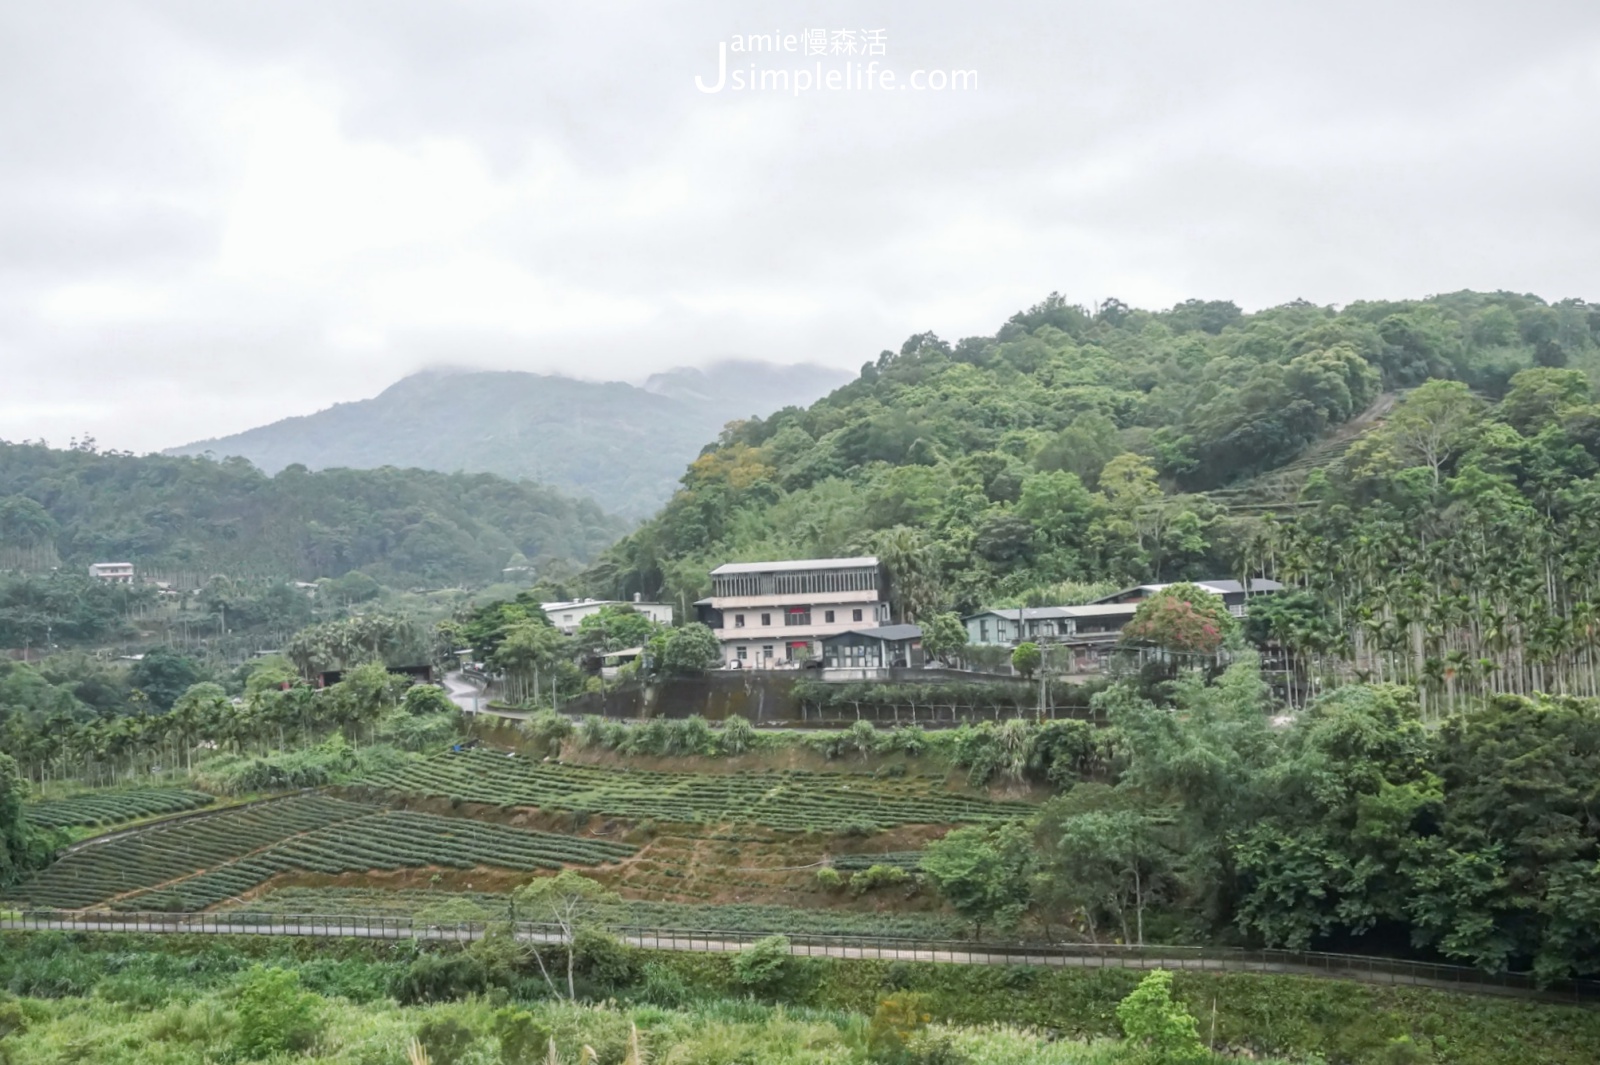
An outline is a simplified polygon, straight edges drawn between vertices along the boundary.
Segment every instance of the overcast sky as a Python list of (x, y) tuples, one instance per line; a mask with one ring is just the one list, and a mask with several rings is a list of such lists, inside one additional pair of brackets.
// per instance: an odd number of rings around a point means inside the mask
[[(1326, 304), (1472, 288), (1600, 298), (1600, 3), (1369, 3), (690, 3), (276, 0), (118, 3), (0, 0), (0, 439), (96, 437), (102, 447), (153, 450), (368, 396), (422, 365), (458, 364), (638, 381), (653, 370), (733, 356), (854, 366), (926, 328), (950, 338), (993, 331), (1009, 314), (1057, 289), (1072, 299), (1166, 306), (1189, 297), (1233, 299), (1250, 310), (1300, 297)], [(718, 93), (718, 48), (748, 34), (796, 35), (796, 52), (730, 53)], [(732, 73), (752, 67), (788, 75), (789, 92), (737, 90)], [(860, 88), (795, 92), (804, 71), (813, 82), (833, 71)], [(806, 30), (827, 30), (827, 54), (805, 55)], [(976, 71), (976, 88), (955, 89), (952, 71)]]

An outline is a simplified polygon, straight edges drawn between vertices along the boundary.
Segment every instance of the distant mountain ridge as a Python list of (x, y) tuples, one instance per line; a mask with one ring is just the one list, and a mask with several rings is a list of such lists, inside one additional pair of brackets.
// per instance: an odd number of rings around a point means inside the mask
[(702, 368), (678, 368), (652, 375), (642, 386), (515, 371), (485, 371), (445, 368), (420, 371), (398, 381), (371, 399), (339, 404), (310, 415), (289, 418), (237, 434), (167, 449), (166, 455), (242, 456), (270, 475), (298, 462), (310, 469), (410, 467), (448, 472), (491, 473), (514, 479), (528, 479), (591, 498), (612, 513), (638, 518), (656, 511), (672, 493), (687, 464), (734, 419), (766, 415), (787, 405), (806, 406), (851, 379), (848, 372), (811, 365), (782, 366), (752, 361), (729, 361)]

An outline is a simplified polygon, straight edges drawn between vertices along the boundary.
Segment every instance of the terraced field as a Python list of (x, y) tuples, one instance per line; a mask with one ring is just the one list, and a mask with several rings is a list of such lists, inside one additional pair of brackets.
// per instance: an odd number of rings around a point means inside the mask
[(482, 750), (444, 753), (364, 780), (365, 786), (406, 794), (444, 797), (510, 808), (520, 806), (591, 813), (675, 823), (751, 822), (789, 831), (835, 831), (854, 826), (973, 823), (1025, 816), (1033, 810), (1028, 804), (963, 797), (940, 791), (937, 782), (908, 779), (889, 781), (837, 773), (778, 771), (722, 775), (626, 770), (535, 762)]
[(896, 867), (912, 871), (920, 868), (923, 852), (919, 851), (896, 851), (890, 852), (841, 855), (832, 859), (833, 868), (843, 871), (853, 871), (864, 870), (877, 865)]
[(294, 871), (330, 874), (438, 866), (468, 869), (483, 865), (519, 871), (613, 861), (634, 853), (630, 845), (376, 807), (318, 796), (303, 796), (146, 831), (72, 852), (12, 892), (18, 900), (32, 907), (75, 909), (101, 905), (123, 910), (199, 910), (229, 900), (279, 874)]
[(41, 801), (24, 807), (24, 816), (31, 824), (48, 829), (101, 826), (110, 826), (145, 817), (197, 809), (215, 802), (214, 796), (201, 792), (183, 789), (148, 788), (90, 793), (63, 799)]
[[(950, 915), (900, 912), (859, 912), (754, 904), (704, 904), (628, 900), (603, 912), (603, 924), (686, 930), (717, 930), (733, 932), (781, 932), (793, 935), (870, 935), (933, 938), (959, 938), (969, 927), (960, 919)], [(354, 915), (415, 916), (447, 908), (445, 904), (465, 901), (478, 909), (485, 921), (503, 917), (507, 912), (507, 896), (489, 893), (365, 888), (309, 888), (288, 887), (276, 889), (250, 902), (227, 908), (230, 913), (345, 916)], [(449, 913), (471, 913), (471, 908), (449, 905)]]

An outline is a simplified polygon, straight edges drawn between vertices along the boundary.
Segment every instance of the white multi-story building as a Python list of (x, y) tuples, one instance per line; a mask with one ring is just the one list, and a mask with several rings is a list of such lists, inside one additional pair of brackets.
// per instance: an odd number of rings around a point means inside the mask
[(712, 570), (713, 595), (697, 603), (701, 620), (711, 626), (722, 644), (726, 668), (790, 668), (822, 659), (821, 637), (885, 624), (891, 619), (884, 573), (876, 557), (729, 563)]
[(644, 615), (657, 624), (670, 625), (673, 621), (673, 608), (668, 604), (643, 602), (636, 599), (632, 601), (583, 599), (571, 601), (541, 603), (541, 608), (556, 629), (569, 635), (576, 632), (584, 619), (610, 606), (626, 606)]
[(89, 568), (90, 575), (97, 579), (111, 583), (117, 583), (130, 584), (134, 582), (135, 573), (133, 564), (124, 562), (104, 562), (91, 564)]

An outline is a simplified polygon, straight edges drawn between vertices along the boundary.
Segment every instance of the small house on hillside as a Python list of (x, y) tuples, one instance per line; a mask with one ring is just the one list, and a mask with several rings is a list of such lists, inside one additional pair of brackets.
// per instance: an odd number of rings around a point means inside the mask
[(673, 621), (673, 607), (668, 604), (645, 602), (636, 597), (633, 601), (584, 599), (569, 601), (541, 603), (541, 608), (556, 629), (568, 635), (576, 633), (584, 620), (608, 607), (627, 607), (647, 617), (653, 622), (664, 625), (671, 625)]
[(89, 565), (89, 575), (96, 579), (110, 583), (133, 584), (135, 577), (134, 564), (125, 562), (102, 562)]
[(924, 665), (920, 625), (900, 624), (850, 630), (825, 636), (821, 640), (825, 668), (876, 669), (902, 667), (920, 667)]
[[(1230, 613), (1237, 617), (1245, 616), (1247, 600), (1253, 596), (1280, 592), (1285, 587), (1279, 582), (1263, 578), (1250, 578), (1248, 584), (1235, 580), (1210, 580), (1190, 582), (1215, 594), (1222, 598)], [(1169, 583), (1139, 585), (1119, 591), (1110, 596), (1095, 601), (1096, 605), (1123, 604), (1137, 604), (1171, 585)]]

